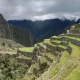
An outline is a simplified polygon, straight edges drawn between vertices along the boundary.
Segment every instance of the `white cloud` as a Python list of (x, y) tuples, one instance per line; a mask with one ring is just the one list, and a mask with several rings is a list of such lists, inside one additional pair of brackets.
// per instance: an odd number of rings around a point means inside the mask
[(14, 19), (24, 19), (39, 20), (49, 19), (56, 18), (62, 18), (63, 16), (68, 17), (75, 17), (79, 18), (80, 16), (80, 0), (0, 0), (0, 13), (2, 13), (7, 20)]
[(56, 18), (56, 15), (52, 14), (48, 14), (46, 15), (38, 16), (34, 16), (34, 20), (40, 20), (51, 19)]

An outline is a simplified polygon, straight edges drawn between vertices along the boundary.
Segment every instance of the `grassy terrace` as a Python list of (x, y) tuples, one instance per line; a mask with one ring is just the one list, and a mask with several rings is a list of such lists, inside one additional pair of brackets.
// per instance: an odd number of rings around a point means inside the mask
[(34, 49), (34, 47), (22, 47), (24, 48), (19, 48), (19, 51), (27, 52), (32, 53)]
[(14, 54), (17, 54), (17, 51), (0, 51), (0, 54), (12, 54), (10, 55)]
[(80, 65), (78, 65), (67, 78), (64, 79), (66, 80), (80, 80)]
[(58, 45), (58, 47), (60, 47), (64, 49), (68, 48), (67, 47), (62, 45)]
[[(62, 37), (73, 39), (79, 41), (80, 41), (80, 38), (79, 38), (68, 36), (67, 35), (65, 36), (53, 37), (51, 38), (57, 38), (55, 39), (59, 38), (57, 39), (62, 38), (64, 38)], [(58, 41), (60, 40), (55, 40)], [(54, 40), (53, 39), (53, 41), (54, 41)]]
[(51, 80), (65, 80), (66, 77), (70, 75), (70, 73), (74, 70), (77, 65), (78, 64), (74, 63), (76, 61), (69, 60), (71, 61), (67, 61), (65, 65), (64, 63), (64, 66), (61, 67), (59, 71)]
[(70, 30), (80, 30), (80, 28), (75, 26), (73, 26), (73, 28), (72, 26)]
[(18, 56), (17, 58), (23, 59), (32, 60), (32, 58), (24, 56)]
[(33, 73), (35, 64), (32, 64), (29, 69), (28, 72), (29, 73)]
[[(60, 63), (57, 63), (55, 62), (55, 63), (52, 63), (51, 67), (46, 72), (44, 72), (44, 74), (39, 78), (37, 80), (59, 80), (59, 79), (53, 79), (54, 76), (56, 78), (55, 76), (57, 75), (57, 72), (58, 74), (61, 73), (61, 68), (62, 68), (62, 66), (70, 59), (70, 56), (69, 53), (66, 51), (63, 52), (63, 56), (61, 57), (61, 59), (60, 59)], [(70, 65), (71, 63), (70, 62), (68, 66), (72, 66)], [(64, 67), (66, 69), (66, 66)], [(67, 65), (67, 64), (66, 65)], [(73, 69), (73, 68), (72, 69)]]
[(65, 50), (62, 54), (61, 58), (60, 59), (60, 64), (63, 65), (67, 62), (65, 61), (68, 61), (70, 58), (71, 57), (68, 51)]
[(38, 43), (41, 47), (43, 44), (43, 42), (39, 43)]
[(52, 44), (57, 45), (58, 45), (62, 42), (59, 40), (50, 40)]
[(49, 61), (43, 56), (41, 56), (40, 59), (40, 63), (42, 64), (47, 62), (48, 65), (52, 64), (49, 62), (51, 61)]
[(44, 46), (43, 41), (42, 43), (38, 43), (37, 47), (40, 48), (40, 47), (44, 48)]
[(34, 69), (35, 67), (38, 71), (40, 68), (39, 63), (35, 63), (34, 65)]
[(50, 40), (51, 39), (45, 39), (44, 42), (45, 44), (49, 44), (49, 45), (57, 47), (55, 46), (57, 45), (52, 44)]
[(54, 60), (55, 62), (57, 60), (56, 56), (55, 56), (51, 53), (46, 53), (45, 55)]
[(73, 39), (79, 41), (80, 41), (80, 38), (73, 37), (69, 36), (64, 36), (62, 37)]
[[(44, 43), (55, 47), (59, 47), (64, 49), (68, 48), (67, 47), (60, 44), (61, 43), (61, 41), (59, 40), (53, 40), (54, 42), (59, 43), (58, 45), (55, 45), (51, 43), (50, 39), (46, 39), (45, 38)], [(66, 41), (65, 40), (65, 42), (66, 42)]]
[(37, 47), (37, 43), (36, 45), (35, 43), (34, 48)]
[(72, 49), (71, 57), (73, 58), (77, 58), (78, 59), (79, 58), (80, 60), (80, 47), (70, 43), (69, 45)]
[(62, 38), (59, 36), (53, 36), (50, 38)]
[(51, 42), (54, 42), (60, 44), (61, 41), (57, 40), (51, 40)]

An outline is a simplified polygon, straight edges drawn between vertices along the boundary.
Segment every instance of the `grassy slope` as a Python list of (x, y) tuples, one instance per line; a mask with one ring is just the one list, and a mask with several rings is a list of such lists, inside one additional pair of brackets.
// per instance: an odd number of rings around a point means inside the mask
[[(57, 59), (57, 56), (54, 56), (52, 53), (48, 52), (49, 53), (45, 52), (45, 55), (49, 57), (50, 58), (54, 59), (53, 63), (51, 64), (47, 71), (46, 71), (38, 78), (35, 80), (80, 80), (80, 61), (79, 63), (80, 55), (80, 47), (71, 43), (68, 42), (69, 41), (63, 41), (66, 42), (70, 43), (67, 45), (70, 46), (72, 49), (71, 55), (67, 50), (65, 50), (61, 52), (62, 54), (59, 60), (55, 60)], [(67, 47), (60, 44), (61, 42), (61, 40), (57, 40), (62, 37), (63, 37), (75, 40), (80, 41), (80, 38), (72, 37), (68, 36), (70, 35), (66, 36), (62, 35), (64, 36), (54, 36), (50, 38), (53, 38), (52, 42), (57, 43), (59, 44), (56, 45), (52, 44), (50, 40), (51, 39), (45, 39), (44, 42), (40, 43), (37, 43), (39, 44), (42, 46), (44, 45), (44, 43), (52, 46), (57, 47), (57, 46), (63, 48), (64, 49), (68, 48)], [(48, 62), (44, 56), (41, 56), (40, 61), (42, 63)], [(34, 80), (31, 78), (35, 78), (34, 77), (33, 73), (30, 77), (26, 76), (28, 77), (22, 80)], [(80, 28), (78, 28), (76, 29), (74, 25), (73, 29), (72, 27), (71, 30), (75, 30), (79, 30)], [(38, 49), (39, 47), (38, 48), (36, 43), (35, 47), (36, 46)], [(33, 70), (33, 67), (30, 68)], [(29, 49), (27, 50), (26, 48), (27, 52)], [(34, 66), (37, 67), (37, 65)], [(57, 52), (59, 51), (54, 51)], [(55, 37), (55, 41), (54, 39)], [(50, 48), (49, 49), (50, 51)], [(27, 79), (28, 78), (30, 79)]]

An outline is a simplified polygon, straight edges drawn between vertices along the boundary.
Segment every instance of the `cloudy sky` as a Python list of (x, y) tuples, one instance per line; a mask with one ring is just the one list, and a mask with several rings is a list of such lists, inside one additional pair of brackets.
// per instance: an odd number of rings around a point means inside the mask
[(0, 13), (2, 13), (6, 20), (12, 20), (16, 19), (14, 20), (19, 19), (17, 20), (22, 19), (37, 20), (42, 20), (56, 18), (68, 17), (67, 18), (73, 17), (80, 18), (80, 0), (0, 0)]

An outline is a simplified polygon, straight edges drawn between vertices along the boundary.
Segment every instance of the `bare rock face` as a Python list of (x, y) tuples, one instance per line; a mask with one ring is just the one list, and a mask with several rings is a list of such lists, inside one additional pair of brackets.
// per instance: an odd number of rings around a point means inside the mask
[(0, 16), (0, 37), (3, 38), (10, 39), (22, 44), (22, 45), (29, 46), (33, 46), (34, 42), (35, 42), (34, 38), (31, 33), (27, 30), (17, 27), (11, 25), (7, 23), (7, 22), (2, 15), (1, 13)]

